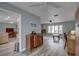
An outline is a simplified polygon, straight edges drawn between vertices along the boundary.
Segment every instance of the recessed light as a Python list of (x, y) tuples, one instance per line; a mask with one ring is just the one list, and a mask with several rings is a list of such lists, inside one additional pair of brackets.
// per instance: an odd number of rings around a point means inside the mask
[(10, 18), (10, 16), (6, 17), (9, 18)]
[(8, 16), (4, 19), (7, 20), (11, 18), (12, 17)]

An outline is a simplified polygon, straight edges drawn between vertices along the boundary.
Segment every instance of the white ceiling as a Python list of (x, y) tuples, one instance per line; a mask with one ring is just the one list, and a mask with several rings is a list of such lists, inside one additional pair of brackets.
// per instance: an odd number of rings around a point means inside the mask
[(18, 2), (20, 3), (16, 2), (8, 2), (11, 4), (24, 10), (32, 13), (38, 16), (42, 16), (41, 15), (42, 10), (46, 7), (44, 5), (42, 6), (38, 6), (34, 7), (31, 5), (42, 4), (44, 3), (40, 2)]
[(11, 22), (15, 23), (18, 22), (18, 16), (19, 18), (18, 14), (16, 14), (12, 12), (10, 12), (6, 10), (0, 9), (0, 22), (5, 23), (13, 23)]
[[(78, 2), (9, 2), (9, 4), (11, 4), (26, 11), (30, 12), (40, 17), (41, 18), (41, 22), (44, 23), (48, 23), (50, 19), (54, 21), (52, 22), (62, 22), (67, 21), (74, 20), (74, 17), (77, 7), (79, 4)], [(58, 16), (56, 17), (53, 16), (56, 14), (58, 14)]]

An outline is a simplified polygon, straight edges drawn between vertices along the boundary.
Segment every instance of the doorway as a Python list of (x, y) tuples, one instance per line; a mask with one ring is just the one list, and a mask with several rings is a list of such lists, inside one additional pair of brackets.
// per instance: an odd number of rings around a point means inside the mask
[[(13, 51), (16, 50), (17, 51), (18, 48), (18, 53), (21, 50), (21, 15), (15, 12), (7, 10), (0, 8), (0, 23), (1, 25), (0, 25), (0, 32), (2, 34), (1, 37), (2, 37), (2, 35), (3, 35), (3, 38), (2, 39), (4, 39), (4, 41), (2, 41), (2, 43), (0, 44), (0, 50), (1, 48), (3, 49), (6, 49), (7, 51), (10, 51), (8, 49), (10, 49), (11, 50), (12, 49)], [(13, 42), (15, 42), (14, 45)], [(12, 49), (12, 46), (13, 46), (13, 49)], [(6, 54), (9, 53), (7, 52)], [(8, 48), (8, 49), (5, 48)], [(4, 38), (4, 37), (6, 37)], [(3, 35), (4, 34), (4, 35)], [(2, 47), (3, 47), (3, 48)], [(9, 48), (8, 47), (9, 47)], [(2, 51), (2, 50), (1, 51)], [(0, 54), (1, 55), (1, 54)]]

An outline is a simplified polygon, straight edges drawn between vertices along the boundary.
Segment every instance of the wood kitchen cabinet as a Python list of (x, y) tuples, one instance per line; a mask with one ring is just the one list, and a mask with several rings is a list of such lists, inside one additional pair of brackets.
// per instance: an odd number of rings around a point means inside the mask
[(43, 36), (39, 34), (28, 34), (30, 35), (26, 35), (26, 47), (28, 51), (31, 51), (43, 44)]

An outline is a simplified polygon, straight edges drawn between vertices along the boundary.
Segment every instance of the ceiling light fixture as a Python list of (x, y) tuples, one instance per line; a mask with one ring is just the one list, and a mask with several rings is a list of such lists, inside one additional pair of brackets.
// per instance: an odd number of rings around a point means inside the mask
[(50, 24), (52, 21), (53, 20), (50, 20)]
[(49, 20), (50, 24), (52, 24), (52, 20)]

